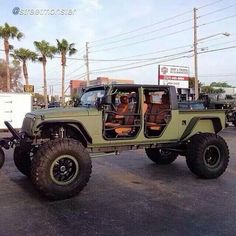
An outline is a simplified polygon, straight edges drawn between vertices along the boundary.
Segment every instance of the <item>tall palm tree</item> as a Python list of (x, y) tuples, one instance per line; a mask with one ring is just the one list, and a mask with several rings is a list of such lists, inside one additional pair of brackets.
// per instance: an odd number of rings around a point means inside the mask
[(9, 43), (9, 38), (20, 40), (23, 36), (23, 33), (19, 31), (19, 30), (17, 27), (13, 26), (11, 26), (7, 23), (6, 23), (2, 26), (0, 26), (0, 38), (2, 38), (4, 42), (4, 48), (6, 60), (7, 68), (6, 66), (7, 72), (7, 90), (9, 93), (10, 89), (10, 76), (9, 59), (9, 52), (11, 48), (11, 46)]
[(73, 47), (76, 45), (73, 43), (69, 43), (66, 39), (62, 39), (60, 42), (57, 38), (57, 47), (58, 53), (62, 54), (61, 55), (61, 59), (62, 73), (62, 92), (61, 90), (62, 103), (66, 102), (65, 101), (65, 69), (67, 57), (66, 59), (67, 54), (69, 54), (69, 57), (77, 52), (77, 49)]
[(14, 50), (14, 53), (10, 54), (15, 60), (22, 62), (23, 73), (25, 80), (25, 84), (28, 85), (29, 85), (29, 79), (28, 75), (27, 64), (26, 64), (29, 60), (33, 62), (35, 62), (37, 58), (38, 54), (34, 52), (24, 48), (19, 48), (21, 49)]
[(43, 78), (44, 88), (44, 92), (45, 108), (48, 108), (47, 91), (47, 85), (46, 74), (46, 70), (47, 58), (51, 58), (52, 59), (54, 55), (57, 51), (57, 48), (53, 46), (50, 45), (48, 41), (43, 40), (41, 41), (34, 41), (34, 46), (35, 44), (36, 49), (40, 54), (39, 61), (42, 62), (43, 66)]

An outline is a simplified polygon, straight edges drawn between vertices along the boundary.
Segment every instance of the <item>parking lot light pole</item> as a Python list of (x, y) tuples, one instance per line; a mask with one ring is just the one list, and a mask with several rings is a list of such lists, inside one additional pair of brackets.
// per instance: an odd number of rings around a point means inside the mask
[(197, 42), (202, 41), (209, 38), (215, 37), (219, 35), (228, 36), (230, 36), (230, 33), (226, 32), (222, 33), (219, 33), (208, 36), (197, 40)]

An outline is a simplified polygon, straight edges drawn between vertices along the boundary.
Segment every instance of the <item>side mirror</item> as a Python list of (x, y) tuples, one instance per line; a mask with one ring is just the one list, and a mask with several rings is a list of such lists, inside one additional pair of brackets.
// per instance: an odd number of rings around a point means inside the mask
[(112, 104), (112, 99), (111, 95), (107, 95), (107, 96), (100, 97), (96, 99), (95, 105), (98, 110), (101, 110), (103, 107), (103, 105), (107, 105)]
[(102, 98), (98, 97), (96, 100), (95, 105), (98, 110), (101, 110), (103, 106), (101, 105), (103, 105)]
[(76, 98), (74, 102), (74, 107), (78, 107), (80, 105), (81, 99), (80, 98)]

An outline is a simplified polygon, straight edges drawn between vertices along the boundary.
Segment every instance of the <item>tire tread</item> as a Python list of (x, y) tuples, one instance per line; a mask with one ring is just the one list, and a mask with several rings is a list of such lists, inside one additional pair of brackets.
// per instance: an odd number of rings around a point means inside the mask
[[(226, 169), (228, 165), (229, 159), (229, 150), (227, 144), (223, 138), (216, 134), (208, 133), (201, 133), (194, 135), (190, 140), (188, 147), (186, 161), (188, 168), (196, 175), (201, 178), (211, 179), (212, 178), (216, 178), (223, 174)], [(211, 143), (212, 142), (217, 142), (220, 146), (222, 150), (220, 150), (225, 157), (223, 155), (223, 162), (222, 167), (219, 171), (213, 172), (209, 172), (206, 168), (206, 167), (201, 160), (202, 152), (206, 147), (207, 143)]]
[[(82, 144), (76, 140), (72, 139), (59, 139), (53, 140), (46, 143), (42, 145), (36, 154), (32, 162), (31, 175), (32, 180), (38, 190), (44, 195), (48, 198), (54, 200), (64, 199), (72, 197), (79, 193), (87, 184), (91, 175), (91, 171), (92, 167), (91, 160), (88, 153)], [(71, 190), (67, 192), (60, 192), (50, 191), (48, 185), (48, 179), (45, 173), (45, 165), (50, 159), (53, 154), (59, 153), (65, 149), (70, 150), (77, 153), (80, 153), (81, 162), (84, 167), (81, 180), (83, 181), (79, 180), (80, 183), (78, 187)]]

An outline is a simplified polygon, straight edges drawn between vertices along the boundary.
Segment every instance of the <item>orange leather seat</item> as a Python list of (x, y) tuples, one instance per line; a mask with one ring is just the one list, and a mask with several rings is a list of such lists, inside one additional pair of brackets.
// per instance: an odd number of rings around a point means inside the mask
[(160, 109), (159, 108), (159, 104), (150, 104), (150, 109), (148, 111), (146, 123), (146, 127), (151, 130), (155, 130), (158, 131), (162, 128), (161, 127), (158, 123), (162, 122), (161, 121), (158, 116), (159, 115), (157, 115)]
[(128, 96), (124, 95), (120, 97), (120, 102), (122, 102), (118, 105), (117, 109), (117, 113), (120, 114), (126, 113), (128, 111), (128, 107), (129, 101)]
[(128, 127), (117, 127), (119, 128), (115, 128), (115, 132), (119, 135), (126, 135), (130, 132), (131, 132), (132, 129)]
[(128, 112), (128, 96), (122, 96), (120, 97), (120, 101), (121, 103), (117, 106), (117, 110), (115, 115), (111, 118), (111, 122), (106, 122), (105, 125), (107, 127), (115, 127), (120, 125), (120, 120), (121, 122), (123, 118), (124, 120), (124, 118), (123, 114)]
[(162, 97), (162, 103), (160, 104), (154, 103), (150, 104), (148, 111), (146, 122), (146, 127), (151, 130), (158, 131), (162, 129), (164, 123), (165, 125), (166, 123), (166, 117), (167, 117), (169, 113), (168, 109), (170, 108), (169, 102), (169, 98), (167, 94), (163, 94)]
[(145, 94), (145, 100), (143, 106), (143, 114), (145, 114), (147, 112), (148, 108), (150, 105), (150, 101), (151, 97), (150, 99), (151, 96), (149, 94)]
[[(129, 133), (132, 129), (129, 127), (118, 127), (122, 125), (121, 123), (125, 123), (125, 121), (127, 117), (127, 116), (122, 115), (129, 112), (128, 111), (129, 105), (128, 107), (129, 101), (128, 96), (123, 95), (123, 96), (120, 97), (120, 102), (122, 102), (118, 105), (116, 113), (118, 113), (112, 117), (112, 122), (106, 122), (105, 125), (106, 127), (111, 128), (115, 128), (114, 131), (119, 135), (123, 135)], [(123, 124), (126, 125), (128, 125), (129, 121), (127, 124)], [(128, 122), (129, 120), (129, 118), (128, 117)]]

